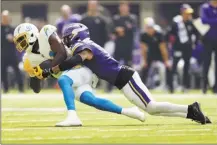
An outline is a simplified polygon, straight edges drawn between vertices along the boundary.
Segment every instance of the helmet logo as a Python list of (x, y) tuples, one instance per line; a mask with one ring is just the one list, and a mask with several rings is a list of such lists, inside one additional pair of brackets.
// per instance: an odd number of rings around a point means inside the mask
[(31, 26), (26, 26), (26, 31), (30, 31), (32, 29)]

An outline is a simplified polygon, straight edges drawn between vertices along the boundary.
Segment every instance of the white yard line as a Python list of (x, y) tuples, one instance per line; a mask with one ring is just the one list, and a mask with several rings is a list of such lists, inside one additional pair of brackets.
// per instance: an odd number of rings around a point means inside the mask
[[(46, 99), (50, 98), (55, 99), (63, 99), (63, 95), (61, 93), (57, 93), (53, 94), (54, 93), (46, 94), (40, 93), (42, 94), (4, 94), (1, 96), (3, 100), (4, 99), (14, 99), (12, 100), (21, 99)], [(106, 98), (118, 98), (125, 97), (121, 94), (99, 94), (101, 95), (97, 95), (97, 97)]]
[[(88, 139), (95, 138), (95, 136), (80, 136), (64, 137), (52, 137), (46, 138), (38, 136), (39, 137), (25, 138), (6, 138), (4, 139), (3, 137), (2, 141), (26, 141), (31, 140), (29, 141), (38, 140), (62, 140), (79, 139)], [(194, 135), (199, 136), (207, 136), (207, 134), (205, 133), (197, 133), (195, 134), (162, 134), (158, 135), (148, 134), (144, 134), (140, 135), (136, 134), (133, 136), (122, 135), (120, 136), (104, 135), (101, 136), (101, 138), (112, 138), (116, 137), (121, 138), (127, 138), (136, 136), (139, 137), (156, 137), (173, 136), (196, 136)]]
[(55, 112), (62, 111), (60, 112), (65, 111), (66, 111), (66, 108), (2, 108), (3, 113), (4, 111), (11, 112), (17, 111), (18, 112), (25, 112), (23, 111), (28, 112)]
[(211, 129), (207, 128), (203, 128), (205, 129), (187, 129), (173, 130), (159, 130), (156, 132), (163, 132), (161, 133), (166, 132), (180, 132), (187, 131), (192, 132), (205, 131), (211, 131)]
[(137, 128), (121, 129), (101, 129), (98, 127), (84, 128), (86, 127), (62, 127), (64, 128), (60, 127), (52, 127), (48, 128), (44, 127), (36, 127), (38, 128), (30, 127), (27, 127), (23, 128), (2, 128), (2, 131), (7, 132), (19, 131), (32, 130), (42, 130), (57, 131), (61, 130), (65, 131), (66, 130), (68, 131), (75, 130), (73, 131), (78, 130), (82, 131), (85, 130), (91, 131), (104, 132), (118, 132), (133, 131), (147, 131), (152, 130), (154, 129), (143, 128), (139, 128), (135, 129)]
[[(5, 119), (1, 122), (4, 123), (4, 122), (9, 123), (21, 123), (36, 122), (51, 122), (55, 120), (50, 120), (52, 119), (48, 120), (44, 119), (30, 120), (9, 120)], [(85, 119), (85, 118), (81, 120), (85, 121), (98, 120), (126, 120), (126, 118), (119, 118), (113, 117), (111, 118), (105, 117), (101, 118), (97, 118)]]
[[(4, 99), (14, 99), (12, 100), (25, 98), (30, 99), (45, 99), (49, 98), (58, 99), (63, 99), (63, 95), (60, 93), (53, 93), (47, 94), (49, 93), (44, 94), (43, 93), (39, 94), (4, 94), (1, 96), (3, 100)], [(209, 94), (205, 95), (198, 93), (200, 94), (187, 94), (189, 95), (183, 94), (167, 94), (161, 93), (163, 94), (154, 94), (151, 96), (158, 98), (174, 98), (178, 99), (189, 98), (216, 98), (217, 96), (217, 95)], [(107, 98), (123, 98), (124, 96), (124, 95), (120, 93), (116, 94), (115, 93), (107, 94), (106, 93), (104, 94), (97, 95), (98, 97)]]

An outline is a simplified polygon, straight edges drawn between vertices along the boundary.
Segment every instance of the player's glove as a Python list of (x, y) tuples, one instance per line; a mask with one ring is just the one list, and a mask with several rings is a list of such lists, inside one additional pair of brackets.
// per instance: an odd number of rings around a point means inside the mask
[(53, 72), (51, 68), (45, 69), (42, 70), (40, 66), (38, 66), (34, 68), (34, 72), (35, 76), (39, 79), (44, 79), (50, 76)]
[(47, 68), (49, 69), (44, 69), (42, 72), (43, 79), (44, 78), (46, 78), (53, 74), (53, 72), (51, 68)]
[(33, 67), (32, 67), (30, 62), (29, 59), (25, 59), (23, 62), (24, 67), (24, 71), (27, 72), (30, 77), (35, 77), (34, 71), (35, 71)]
[(34, 66), (34, 75), (39, 79), (43, 79), (44, 78), (42, 74), (43, 71), (40, 66), (36, 66), (35, 68)]

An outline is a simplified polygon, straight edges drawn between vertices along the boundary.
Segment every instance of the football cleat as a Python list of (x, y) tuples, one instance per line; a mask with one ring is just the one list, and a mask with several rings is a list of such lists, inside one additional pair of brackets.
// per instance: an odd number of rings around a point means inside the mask
[(190, 105), (189, 106), (188, 111), (187, 118), (191, 119), (196, 122), (203, 124), (206, 124), (206, 118), (202, 112), (200, 106), (201, 105), (197, 102), (194, 103)]
[(72, 127), (75, 126), (73, 127), (78, 126), (82, 126), (82, 123), (74, 110), (70, 110), (69, 109), (67, 118), (63, 121), (56, 124), (56, 127)]
[(206, 120), (206, 124), (212, 124), (211, 120), (206, 116), (205, 115)]
[(71, 127), (82, 126), (82, 121), (81, 123), (80, 119), (67, 119), (63, 121), (56, 124), (55, 126), (58, 127)]

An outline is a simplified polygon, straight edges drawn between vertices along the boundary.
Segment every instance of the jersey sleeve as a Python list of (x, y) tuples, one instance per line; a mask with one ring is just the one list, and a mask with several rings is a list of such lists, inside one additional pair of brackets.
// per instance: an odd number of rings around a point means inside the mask
[(48, 40), (50, 36), (54, 33), (56, 33), (57, 29), (55, 26), (51, 25), (46, 25), (41, 29), (40, 34), (43, 35), (44, 35)]

